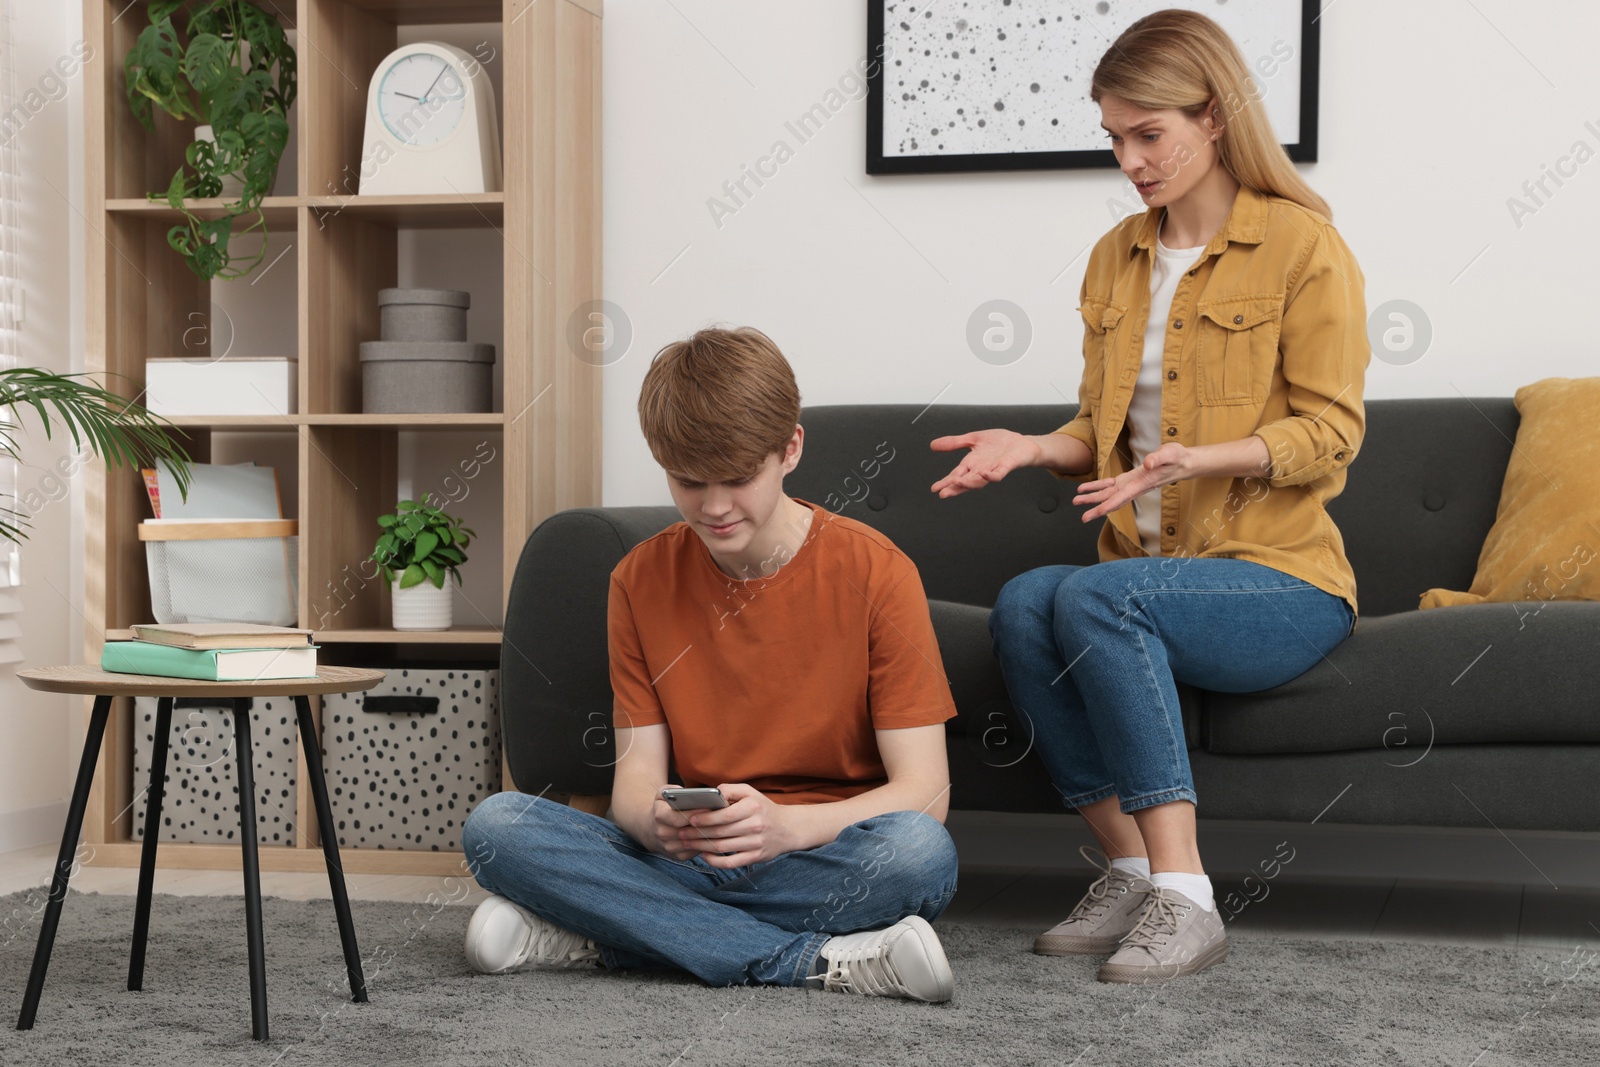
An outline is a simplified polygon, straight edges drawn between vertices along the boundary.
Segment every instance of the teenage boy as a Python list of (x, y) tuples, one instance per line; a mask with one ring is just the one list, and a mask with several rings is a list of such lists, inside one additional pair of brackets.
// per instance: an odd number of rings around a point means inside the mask
[[(944, 910), (957, 886), (956, 852), (945, 828), (949, 783), (943, 723), (955, 713), (917, 570), (887, 538), (864, 524), (784, 494), (782, 481), (801, 459), (800, 397), (790, 366), (770, 339), (754, 328), (705, 329), (656, 353), (638, 401), (642, 429), (683, 520), (635, 547), (611, 573), (607, 626), (617, 751), (610, 820), (515, 791), (491, 796), (471, 813), (462, 836), (478, 882), (495, 895), (478, 907), (467, 928), (466, 954), (473, 969), (492, 974), (538, 967), (674, 967), (717, 985), (763, 983), (943, 1002), (953, 995), (953, 974), (930, 922)], [(726, 808), (681, 812), (660, 797), (664, 786), (718, 788)]]

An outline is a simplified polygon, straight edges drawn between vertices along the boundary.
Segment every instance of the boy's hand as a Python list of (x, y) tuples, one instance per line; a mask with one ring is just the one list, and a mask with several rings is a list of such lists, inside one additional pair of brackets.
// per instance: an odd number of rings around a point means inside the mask
[(789, 815), (784, 806), (776, 803), (747, 783), (722, 784), (718, 787), (730, 803), (726, 808), (688, 813), (688, 825), (680, 831), (682, 845), (700, 853), (708, 865), (721, 868), (739, 867), (770, 859), (801, 847), (795, 838)]
[(652, 839), (644, 843), (651, 850), (678, 860), (687, 860), (698, 854), (698, 850), (683, 845), (682, 835), (690, 826), (688, 814), (674, 809), (657, 793), (652, 806)]

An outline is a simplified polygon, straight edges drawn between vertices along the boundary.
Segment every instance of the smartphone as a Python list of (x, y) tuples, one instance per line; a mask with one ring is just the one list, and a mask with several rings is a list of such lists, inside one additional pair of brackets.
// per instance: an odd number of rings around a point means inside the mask
[(663, 787), (660, 795), (674, 810), (681, 811), (724, 808), (729, 804), (718, 789), (710, 787)]

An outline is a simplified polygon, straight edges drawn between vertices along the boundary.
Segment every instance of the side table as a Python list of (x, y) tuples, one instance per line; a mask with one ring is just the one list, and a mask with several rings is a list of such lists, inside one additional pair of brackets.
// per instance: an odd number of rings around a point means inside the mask
[(249, 964), (253, 1038), (267, 1040), (268, 1023), (249, 709), (250, 697), (286, 696), (293, 697), (353, 1001), (366, 1002), (367, 996), (308, 695), (368, 690), (384, 679), (384, 671), (321, 665), (315, 677), (237, 682), (217, 682), (105, 672), (94, 666), (76, 665), (20, 670), (16, 676), (28, 687), (39, 691), (95, 696), (73, 795), (17, 1028), (31, 1030), (40, 998), (112, 699), (117, 696), (157, 696), (158, 704), (127, 989), (141, 990), (162, 807), (173, 697), (232, 697)]

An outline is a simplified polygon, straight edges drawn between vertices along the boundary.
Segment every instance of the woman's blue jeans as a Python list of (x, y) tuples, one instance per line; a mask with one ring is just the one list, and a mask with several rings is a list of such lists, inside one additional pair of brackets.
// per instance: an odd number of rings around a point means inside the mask
[(685, 862), (646, 850), (613, 822), (528, 793), (504, 792), (490, 796), (473, 810), (462, 831), (465, 856), (479, 884), (561, 927), (596, 941), (605, 967), (681, 968), (715, 985), (752, 984), (803, 985), (821, 947), (833, 935), (888, 927), (913, 914), (932, 921), (946, 908), (957, 887), (955, 847), (942, 823), (921, 812), (899, 811), (868, 818), (846, 827), (832, 843), (732, 869), (713, 868), (698, 856)]
[(1140, 558), (1081, 565), (1046, 566), (1023, 573), (1003, 586), (988, 622), (1009, 696), (1065, 804), (1073, 809), (1116, 795), (1123, 813), (1180, 800), (1196, 801), (1176, 686), (1178, 681), (1216, 692), (1250, 692), (1270, 688), (1306, 672), (1351, 633), (1355, 614), (1343, 599), (1262, 564), (1227, 558)]

